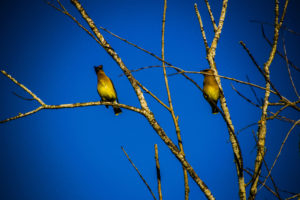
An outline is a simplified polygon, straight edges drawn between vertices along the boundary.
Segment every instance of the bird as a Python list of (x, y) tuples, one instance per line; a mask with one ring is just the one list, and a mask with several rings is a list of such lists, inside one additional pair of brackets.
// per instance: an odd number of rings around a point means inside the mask
[(216, 114), (219, 112), (217, 106), (218, 101), (220, 97), (220, 92), (219, 87), (214, 76), (214, 70), (212, 69), (204, 69), (206, 70), (201, 70), (201, 72), (207, 73), (202, 75), (204, 75), (203, 88), (203, 95), (210, 105), (212, 109), (212, 113), (215, 114)]
[[(113, 102), (118, 103), (118, 99), (116, 91), (114, 86), (111, 80), (105, 73), (103, 70), (103, 65), (98, 65), (100, 66), (94, 66), (95, 71), (97, 75), (97, 91), (100, 97), (101, 97), (101, 101), (106, 102)], [(118, 115), (123, 112), (122, 111), (119, 107), (115, 106), (112, 106), (114, 111), (115, 115)], [(107, 108), (108, 108), (107, 104), (106, 107)]]

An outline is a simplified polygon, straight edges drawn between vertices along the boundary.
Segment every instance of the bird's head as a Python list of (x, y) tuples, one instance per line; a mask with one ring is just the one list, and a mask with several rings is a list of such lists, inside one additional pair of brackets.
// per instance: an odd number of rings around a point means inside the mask
[(94, 66), (95, 72), (98, 73), (98, 71), (103, 70), (103, 65), (98, 65), (100, 66)]
[(205, 70), (201, 70), (200, 72), (204, 72), (206, 74), (203, 74), (204, 76), (208, 74), (214, 74), (214, 70), (212, 69), (203, 69)]

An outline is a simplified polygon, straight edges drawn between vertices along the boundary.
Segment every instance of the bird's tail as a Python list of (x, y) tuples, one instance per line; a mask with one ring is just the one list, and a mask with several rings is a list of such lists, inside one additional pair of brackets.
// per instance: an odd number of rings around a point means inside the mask
[(212, 113), (214, 114), (218, 114), (219, 112), (216, 106), (212, 106)]
[(115, 115), (120, 115), (118, 114), (122, 113), (122, 111), (119, 107), (115, 107), (115, 105), (113, 108)]
[(217, 101), (215, 104), (211, 102), (209, 102), (211, 106), (212, 110), (212, 113), (215, 114), (219, 113), (218, 109), (216, 105)]

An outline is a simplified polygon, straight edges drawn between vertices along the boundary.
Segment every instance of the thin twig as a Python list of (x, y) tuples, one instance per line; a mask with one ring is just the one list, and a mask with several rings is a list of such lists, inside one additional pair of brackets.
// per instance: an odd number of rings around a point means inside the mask
[[(257, 104), (262, 105), (263, 101), (262, 103), (262, 99), (259, 99), (257, 95), (257, 94), (252, 86), (249, 86), (255, 98), (256, 98)], [(250, 82), (250, 80), (248, 76), (246, 76), (247, 81)]]
[[(176, 118), (175, 113), (175, 112), (173, 107), (171, 95), (169, 86), (168, 79), (166, 71), (165, 63), (163, 61), (162, 63), (163, 71), (165, 83), (168, 99), (170, 110), (169, 110), (171, 114), (175, 128), (178, 142), (179, 148), (182, 155), (185, 156), (185, 155), (182, 142), (181, 134), (178, 122), (178, 115)], [(167, 6), (167, 0), (164, 0), (164, 7), (162, 23), (162, 30), (161, 49), (162, 57), (161, 55), (162, 60), (165, 60), (164, 48), (165, 40), (164, 41), (165, 29), (166, 14)], [(185, 196), (185, 200), (188, 200), (189, 198), (189, 190), (188, 177), (187, 170), (182, 166), (183, 169), (184, 179)]]
[(24, 85), (20, 83), (5, 71), (3, 70), (1, 70), (1, 73), (5, 75), (8, 78), (13, 81), (13, 82), (24, 90), (32, 96), (35, 100), (39, 102), (42, 106), (46, 104), (38, 97), (25, 86)]
[[(277, 193), (273, 191), (269, 186), (265, 185), (263, 186), (276, 197), (278, 198), (277, 194), (275, 194)], [(245, 169), (243, 170), (251, 177), (254, 175), (252, 174), (251, 173), (249, 170)], [(263, 182), (259, 180), (260, 185), (261, 183)]]
[[(263, 37), (267, 42), (271, 47), (272, 45), (271, 41), (267, 38), (267, 37), (265, 33), (263, 24), (261, 24), (261, 29)], [(300, 72), (300, 68), (295, 65), (289, 60), (288, 59), (288, 63), (296, 70)], [(277, 50), (276, 52), (281, 58), (285, 59), (285, 57), (281, 52)]]
[(122, 146), (121, 147), (122, 151), (123, 151), (127, 158), (138, 174), (139, 176), (147, 187), (147, 188), (151, 194), (154, 200), (156, 200), (156, 198), (149, 185), (145, 179), (144, 179), (142, 175), (138, 169), (134, 164), (126, 152)]
[(298, 93), (292, 77), (291, 72), (289, 66), (287, 55), (285, 44), (285, 42), (284, 38), (281, 40), (283, 40), (284, 58), (285, 56), (286, 65), (289, 75), (290, 80), (295, 93), (298, 98), (299, 100), (300, 98), (300, 97)]
[(26, 98), (20, 95), (15, 92), (12, 92), (14, 95), (23, 100), (30, 101), (36, 100), (33, 98)]
[(197, 17), (199, 22), (200, 28), (202, 35), (206, 51), (208, 54), (209, 48), (208, 43), (206, 37), (205, 31), (203, 25), (203, 24), (198, 8), (196, 3), (195, 2), (194, 6)]
[(285, 199), (285, 200), (289, 200), (294, 199), (298, 197), (299, 200), (300, 196), (300, 193), (299, 193), (297, 194), (296, 194), (290, 197)]
[(271, 120), (277, 117), (280, 112), (281, 112), (288, 107), (290, 106), (287, 104), (283, 106), (278, 110), (278, 111), (271, 116), (266, 118), (268, 121), (270, 119)]
[(289, 136), (291, 132), (298, 123), (300, 123), (300, 119), (297, 121), (296, 121), (286, 135), (285, 139), (284, 140), (281, 145), (280, 149), (272, 165), (271, 169), (270, 169), (268, 174), (263, 182), (262, 186), (260, 187), (264, 186), (264, 185), (266, 182), (268, 178), (271, 174), (271, 172), (275, 165), (280, 155), (285, 143)]
[[(283, 29), (296, 35), (300, 36), (300, 33), (297, 32), (293, 30), (286, 27), (287, 26), (282, 26), (282, 30)], [(264, 24), (269, 25), (274, 27), (274, 24), (272, 23), (259, 21), (257, 20), (250, 20), (250, 22), (255, 23)]]
[(144, 86), (138, 81), (137, 82), (137, 83), (144, 91), (150, 95), (158, 102), (168, 110), (169, 110), (171, 109), (156, 96)]
[[(223, 78), (225, 79), (235, 81), (235, 82), (251, 86), (264, 90), (265, 90), (267, 89), (263, 87), (249, 82), (239, 80), (234, 78), (224, 76), (217, 74), (219, 75), (215, 75), (213, 76)], [(204, 72), (187, 71), (183, 70), (182, 71), (170, 74), (168, 75), (171, 76), (184, 73), (189, 74), (205, 74), (210, 75), (212, 74), (208, 74)], [(269, 91), (272, 93), (277, 94), (277, 93), (271, 90)], [(158, 67), (157, 65), (156, 67)]]
[(49, 2), (45, 0), (44, 0), (47, 4), (53, 8), (69, 17), (81, 28), (90, 36), (99, 44), (102, 46), (103, 46), (101, 42), (88, 30), (73, 16), (69, 13), (61, 3), (59, 0), (56, 1), (60, 4), (61, 9), (57, 7)]
[[(265, 119), (270, 120), (271, 120), (275, 118), (280, 120), (292, 123), (295, 123), (295, 121), (291, 119), (287, 118), (283, 116), (279, 115), (279, 112), (280, 112), (286, 107), (282, 107), (284, 108), (281, 110), (277, 113), (272, 112), (268, 110), (266, 111), (271, 114), (272, 114), (272, 117), (268, 117)], [(248, 98), (244, 95), (239, 92), (233, 85), (231, 85), (234, 91), (240, 96), (248, 102), (253, 105), (257, 107), (258, 108), (262, 109), (262, 106), (255, 103)], [(287, 104), (282, 104), (285, 106)]]
[(208, 0), (205, 0), (206, 5), (211, 19), (212, 25), (213, 23), (214, 32), (216, 32), (217, 28), (218, 28), (214, 19), (213, 14), (211, 10), (210, 4), (209, 4)]
[(242, 128), (237, 131), (236, 130), (236, 135), (237, 135), (243, 131), (249, 128), (258, 124), (257, 122), (253, 123), (252, 123)]
[(156, 168), (157, 176), (158, 188), (159, 200), (162, 200), (162, 196), (161, 181), (160, 167), (159, 160), (158, 151), (157, 144), (155, 144), (155, 154)]
[(281, 99), (283, 98), (279, 92), (271, 82), (267, 75), (266, 74), (257, 63), (255, 59), (251, 53), (249, 49), (248, 49), (243, 41), (240, 41), (240, 43), (246, 51), (254, 64), (259, 71), (263, 76), (265, 79), (275, 91), (276, 92), (276, 96), (277, 94), (280, 98)]
[[(270, 77), (264, 72), (262, 70), (257, 63), (247, 47), (246, 46), (241, 40), (240, 43), (246, 51), (253, 62), (259, 71), (265, 79), (265, 81), (274, 89), (276, 96), (277, 94), (279, 98), (287, 104), (288, 104), (293, 108), (298, 111), (300, 111), (300, 109), (296, 104), (291, 102), (286, 98), (281, 95), (279, 91), (278, 91), (270, 80)], [(276, 45), (277, 47), (278, 38), (277, 36)], [(269, 88), (268, 90), (273, 93)], [(272, 47), (272, 51), (274, 50)], [(265, 62), (265, 66), (266, 68), (266, 64)], [(277, 49), (276, 47), (275, 50)], [(278, 32), (277, 34), (279, 34)], [(272, 58), (271, 60), (273, 60)], [(274, 56), (273, 57), (274, 59)]]
[(43, 109), (45, 107), (41, 106), (31, 111), (24, 113), (20, 113), (17, 115), (13, 117), (8, 118), (4, 120), (0, 121), (0, 123), (5, 123), (9, 121), (10, 121), (24, 117), (28, 116), (29, 115), (33, 114)]

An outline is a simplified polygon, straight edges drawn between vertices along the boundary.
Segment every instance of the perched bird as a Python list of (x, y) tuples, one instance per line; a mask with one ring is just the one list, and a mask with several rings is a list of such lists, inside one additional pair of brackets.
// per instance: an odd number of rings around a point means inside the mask
[[(109, 77), (107, 76), (106, 75), (103, 70), (103, 65), (99, 65), (98, 67), (94, 67), (95, 71), (96, 72), (98, 81), (97, 82), (97, 89), (98, 93), (101, 98), (101, 101), (114, 102), (118, 102), (117, 94), (113, 84)], [(116, 116), (122, 112), (120, 108), (115, 106), (113, 106), (113, 109)], [(107, 108), (109, 107), (107, 106), (106, 106)]]
[(208, 74), (202, 74), (204, 75), (203, 88), (203, 95), (210, 105), (212, 109), (212, 113), (215, 114), (219, 113), (218, 112), (217, 106), (218, 100), (220, 96), (220, 91), (217, 83), (214, 76), (214, 71), (211, 69), (206, 69), (201, 71), (206, 73)]

